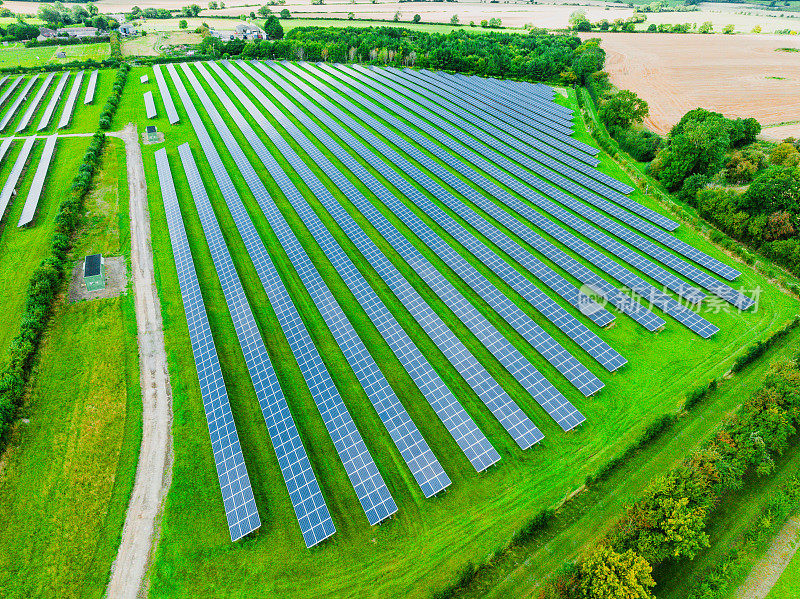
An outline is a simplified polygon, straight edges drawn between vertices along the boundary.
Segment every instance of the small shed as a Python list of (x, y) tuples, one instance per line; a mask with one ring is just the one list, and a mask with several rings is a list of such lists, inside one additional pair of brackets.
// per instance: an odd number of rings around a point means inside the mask
[(56, 58), (66, 58), (66, 52), (64, 51), (58, 51), (56, 56), (58, 57)]
[(149, 82), (149, 78), (147, 74), (140, 76), (140, 83), (144, 84)]
[(95, 291), (105, 289), (105, 273), (104, 260), (101, 254), (93, 254), (85, 257), (84, 266), (84, 281), (87, 291)]
[(149, 142), (154, 143), (158, 141), (157, 129), (155, 125), (146, 125), (146, 131), (147, 137)]

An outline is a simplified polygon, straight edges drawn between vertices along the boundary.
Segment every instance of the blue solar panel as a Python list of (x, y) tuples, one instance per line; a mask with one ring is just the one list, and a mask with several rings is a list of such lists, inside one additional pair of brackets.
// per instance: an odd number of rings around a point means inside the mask
[[(722, 283), (672, 254), (619, 225), (563, 192), (540, 181), (515, 165), (509, 166), (505, 160), (503, 165), (523, 180), (543, 191), (607, 230), (612, 232), (637, 248), (711, 291), (740, 309), (747, 309), (755, 303), (739, 292)], [(563, 188), (568, 189), (589, 203), (603, 205), (604, 209), (627, 222), (640, 222), (660, 240), (676, 249), (681, 250), (716, 272), (720, 272), (727, 278), (736, 278), (738, 272), (696, 250), (690, 246), (598, 196), (561, 177), (559, 182)], [(702, 297), (697, 291), (670, 273), (642, 258), (619, 243), (577, 219), (571, 219), (576, 229), (676, 292), (693, 302)]]
[[(592, 271), (525, 227), (521, 227), (519, 222), (481, 196), (476, 194), (471, 198), (494, 217), (513, 229), (520, 236), (579, 280), (590, 286), (594, 292), (600, 295), (651, 331), (657, 330), (664, 325), (664, 321), (627, 295), (602, 279)], [(412, 114), (396, 107), (396, 113), (405, 117), (403, 121), (394, 115), (367, 101), (363, 97), (344, 86), (337, 86), (336, 89), (347, 95), (351, 99), (382, 117), (416, 141), (470, 180), (478, 176), (484, 189), (501, 198), (509, 194), (492, 182), (476, 173), (460, 160), (454, 160), (450, 151), (430, 141), (406, 124), (415, 118)], [(326, 65), (319, 65), (324, 69), (333, 72), (356, 88), (369, 95), (369, 90), (351, 78), (334, 70)], [(333, 78), (316, 69), (313, 73), (323, 80), (333, 82)], [(419, 123), (422, 128), (432, 134), (437, 131), (423, 123)], [(470, 154), (464, 153), (465, 158), (470, 159)]]
[[(375, 207), (361, 197), (351, 198), (370, 223), (394, 246), (406, 261), (472, 331), (476, 336), (498, 359), (548, 412), (571, 428), (584, 419), (570, 403), (512, 346), (500, 334), (394, 227)], [(295, 108), (295, 114), (309, 127), (313, 127), (315, 136), (332, 152), (382, 201), (388, 205), (395, 196), (299, 110)], [(507, 419), (509, 408), (515, 416), (515, 421), (529, 423), (530, 421), (510, 399), (505, 404), (495, 403), (489, 406), (501, 422)], [(244, 63), (239, 61), (248, 73), (275, 97), (284, 98), (282, 94)], [(529, 426), (537, 436), (541, 434), (531, 422)], [(331, 121), (330, 126), (338, 129), (338, 125)], [(255, 63), (258, 67), (268, 71), (264, 66)]]
[(45, 79), (42, 85), (37, 92), (16, 128), (17, 134), (27, 128), (34, 114), (38, 108), (52, 81), (56, 73), (50, 73)]
[(235, 541), (260, 527), (260, 521), (228, 398), (187, 238), (165, 149), (160, 149), (155, 154), (157, 168), (171, 242), (195, 363), (226, 515), (231, 539)]
[[(598, 305), (587, 302), (578, 289), (568, 283), (497, 229), (491, 226), (418, 169), (374, 137), (358, 122), (323, 98), (298, 79), (275, 65), (277, 70), (295, 85), (308, 94), (317, 102), (388, 158), (390, 162), (402, 168), (407, 174), (493, 241), (515, 259), (544, 281), (557, 280), (551, 285), (575, 305), (593, 317), (606, 316), (598, 324), (608, 324), (614, 318)], [(549, 319), (566, 333), (609, 370), (613, 371), (626, 363), (625, 359), (550, 298), (517, 272), (424, 196), (417, 194), (412, 200), (450, 233), (465, 247), (495, 272)], [(477, 194), (469, 187), (390, 130), (362, 111), (350, 105), (350, 110), (363, 122), (381, 133), (468, 198)], [(321, 118), (325, 116), (312, 103), (296, 95), (298, 102)], [(294, 67), (292, 71), (301, 72), (300, 68)]]
[(94, 99), (99, 71), (96, 69), (91, 73), (87, 87), (84, 100), (85, 105), (92, 103)]
[[(275, 204), (271, 199), (244, 155), (236, 152), (235, 158), (256, 196), (263, 211), (322, 314), (387, 430), (426, 497), (430, 497), (450, 485), (449, 479), (404, 407), (353, 328)], [(198, 64), (198, 69), (257, 154), (286, 197), (295, 201), (303, 197), (234, 104), (207, 70)], [(209, 112), (220, 127), (226, 125), (210, 104)], [(250, 114), (257, 112), (255, 106), (244, 97)], [(233, 140), (228, 130), (220, 129), (224, 139)], [(233, 81), (222, 71), (222, 76), (234, 87)], [(202, 89), (201, 98), (206, 93)]]
[[(277, 316), (348, 475), (370, 523), (377, 524), (395, 512), (397, 508), (353, 421), (280, 277), (221, 160), (202, 121), (173, 65), (169, 63), (168, 69), (219, 185), (226, 202)], [(198, 94), (202, 89), (185, 63), (183, 68)], [(206, 98), (207, 105), (211, 102)]]
[(168, 87), (162, 73), (160, 65), (156, 64), (153, 68), (159, 91), (163, 101), (167, 115), (169, 123), (172, 124), (179, 122), (179, 117)]
[(49, 126), (54, 111), (63, 94), (63, 91), (69, 78), (71, 73), (70, 71), (66, 71), (62, 75), (37, 127), (37, 131), (41, 131)]
[(63, 128), (69, 125), (74, 111), (75, 105), (85, 72), (82, 70), (77, 73), (66, 102), (65, 106), (58, 124), (58, 128)]
[(20, 152), (16, 160), (8, 177), (4, 183), (0, 196), (0, 221), (4, 216), (29, 157), (31, 150), (36, 139), (35, 137), (26, 137)]
[[(450, 391), (378, 298), (302, 197), (289, 194), (289, 199), (374, 322), (387, 341), (476, 470), (481, 471), (499, 460), (499, 456)], [(429, 334), (437, 344), (447, 340), (449, 346), (459, 353), (451, 352), (457, 358), (456, 365), (464, 363), (470, 368), (474, 365), (461, 355), (466, 351), (449, 332), (441, 321), (343, 209), (263, 116), (217, 65), (212, 63), (214, 69), (237, 96), (314, 192), (316, 197), (326, 205), (350, 238)], [(482, 368), (475, 362), (475, 379), (481, 374)], [(259, 91), (248, 86), (257, 98), (264, 96)], [(232, 69), (240, 78), (242, 73)]]
[(156, 118), (157, 114), (156, 108), (154, 103), (154, 99), (152, 91), (146, 91), (143, 95), (147, 118), (149, 119)]
[[(490, 192), (498, 199), (544, 230), (625, 285), (647, 301), (651, 302), (703, 337), (711, 336), (719, 329), (691, 310), (608, 258), (584, 242), (530, 208), (475, 171), (470, 169), (467, 176), (474, 181), (477, 177), (482, 181), (481, 188)], [(452, 140), (447, 146), (451, 151), (462, 155), (470, 162), (504, 183), (546, 211), (559, 212), (559, 207), (473, 152), (470, 148)], [(461, 132), (444, 122), (430, 111), (420, 107), (413, 107), (420, 115), (444, 128), (467, 145), (470, 141)], [(403, 109), (395, 108), (397, 114), (405, 114), (408, 121), (438, 137), (438, 130), (432, 128), (418, 116), (412, 115)], [(700, 292), (684, 284), (685, 288), (678, 284), (676, 290), (695, 298)], [(449, 164), (462, 172), (466, 167), (461, 161), (450, 156)], [(582, 228), (585, 224), (570, 215), (569, 223)], [(391, 97), (393, 92), (374, 82), (375, 87)], [(354, 69), (341, 68), (337, 74), (354, 73)], [(492, 150), (476, 148), (481, 154), (490, 155)], [(368, 89), (356, 84), (357, 88), (369, 94)], [(643, 258), (639, 257), (635, 265), (641, 265)], [(406, 105), (412, 107), (406, 100)]]
[(11, 84), (0, 96), (0, 106), (2, 106), (5, 102), (22, 82), (24, 77), (25, 76), (21, 75), (11, 83)]
[(311, 547), (334, 534), (335, 528), (271, 362), (215, 215), (189, 146), (187, 142), (178, 147), (182, 162), (233, 323), (246, 363), (298, 521), (306, 546)]
[(0, 123), (0, 131), (5, 129), (13, 118), (21, 105), (27, 98), (30, 91), (40, 77), (37, 74), (30, 78), (25, 86), (5, 113)]
[(34, 217), (49, 168), (55, 148), (57, 139), (57, 135), (52, 135), (47, 138), (43, 152), (38, 165), (30, 188), (17, 227), (25, 226), (32, 222)]
[[(377, 82), (384, 84), (394, 91), (404, 95), (463, 129), (495, 150), (532, 170), (546, 179), (560, 183), (566, 177), (556, 175), (551, 169), (568, 176), (573, 180), (663, 227), (670, 230), (677, 228), (677, 223), (627, 197), (621, 193), (589, 177), (586, 173), (591, 172), (601, 178), (607, 176), (587, 166), (573, 168), (561, 163), (515, 139), (485, 120), (472, 117), (457, 106), (443, 100), (438, 104), (428, 101), (422, 93), (411, 92), (396, 83), (388, 76), (378, 71), (357, 66), (347, 71), (356, 71), (361, 75), (367, 75), (372, 78), (363, 79), (371, 84)], [(454, 112), (441, 109), (448, 105)], [(408, 105), (407, 98), (402, 104)]]

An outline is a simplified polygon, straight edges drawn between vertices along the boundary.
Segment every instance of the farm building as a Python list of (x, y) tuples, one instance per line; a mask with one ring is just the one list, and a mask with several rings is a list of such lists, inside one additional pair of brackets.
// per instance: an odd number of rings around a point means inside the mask
[(87, 291), (95, 291), (105, 289), (105, 275), (104, 260), (101, 254), (87, 255), (84, 264), (84, 281)]

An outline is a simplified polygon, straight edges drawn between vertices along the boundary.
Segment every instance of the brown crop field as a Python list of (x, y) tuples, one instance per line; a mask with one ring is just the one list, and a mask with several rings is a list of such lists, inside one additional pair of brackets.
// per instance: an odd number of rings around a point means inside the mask
[(800, 47), (800, 41), (794, 36), (748, 35), (604, 34), (591, 33), (584, 37), (602, 37), (602, 46), (607, 52), (606, 70), (610, 73), (610, 79), (617, 87), (634, 90), (650, 104), (650, 116), (645, 125), (664, 134), (690, 109), (702, 107), (733, 117), (755, 117), (765, 127), (763, 137), (778, 140), (790, 136), (800, 136), (800, 53), (777, 51), (782, 47)]

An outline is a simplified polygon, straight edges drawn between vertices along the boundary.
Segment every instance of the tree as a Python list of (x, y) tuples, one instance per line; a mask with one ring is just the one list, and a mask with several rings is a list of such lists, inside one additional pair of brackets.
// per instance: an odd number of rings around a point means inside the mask
[(633, 123), (641, 123), (649, 114), (649, 108), (647, 102), (639, 97), (633, 91), (627, 90), (621, 90), (602, 98), (598, 114), (601, 120), (610, 128), (628, 129)]
[(733, 24), (727, 24), (723, 29), (722, 33), (728, 35), (733, 34), (735, 28)]
[(787, 142), (783, 142), (774, 148), (769, 157), (770, 162), (775, 165), (791, 167), (796, 166), (800, 161), (800, 154), (795, 146), (791, 143)]
[(284, 35), (284, 30), (277, 17), (270, 15), (265, 22), (264, 29), (266, 37), (273, 40), (282, 39)]
[(412, 19), (413, 23), (420, 23), (421, 20), (421, 16), (419, 14), (415, 14)]
[(797, 215), (800, 211), (800, 175), (795, 169), (779, 166), (771, 166), (765, 170), (751, 183), (746, 192), (738, 198), (737, 209), (746, 211), (750, 214), (770, 214), (781, 211), (787, 211)]
[(593, 38), (583, 43), (575, 49), (574, 56), (572, 63), (572, 69), (580, 85), (585, 85), (590, 76), (603, 68), (605, 60), (605, 51), (600, 48), (599, 43), (599, 39)]
[(186, 19), (181, 19), (179, 22), (179, 28), (182, 29), (187, 29), (188, 27), (188, 23)]
[(266, 18), (273, 13), (270, 7), (266, 5), (264, 5), (259, 8), (257, 12), (261, 17)]
[(218, 8), (218, 2), (214, 0), (208, 2), (208, 9), (211, 10), (217, 10)]
[(181, 9), (181, 14), (186, 17), (197, 17), (200, 13), (202, 9), (196, 4), (191, 4), (193, 5), (186, 6)]
[(459, 21), (459, 16), (456, 14), (455, 14), (451, 16), (450, 20), (450, 24), (453, 25), (458, 25)]
[(93, 3), (88, 3), (87, 6), (88, 13), (92, 16), (95, 16), (99, 14), (99, 10), (95, 4)]
[(702, 34), (706, 34), (714, 32), (713, 31), (713, 23), (710, 21), (706, 21), (702, 23), (698, 29), (698, 32)]
[(285, 8), (281, 10), (280, 14), (280, 18), (284, 19), (288, 19), (291, 18), (291, 14), (289, 10)]
[(482, 28), (487, 28), (488, 26), (488, 20), (482, 19), (484, 20), (481, 20), (480, 24)]
[(752, 28), (751, 33), (756, 34), (760, 34), (762, 30), (761, 26), (759, 25), (757, 25)]
[(648, 590), (656, 584), (651, 575), (652, 567), (643, 557), (630, 550), (620, 554), (609, 547), (604, 546), (599, 549), (581, 565), (581, 582), (580, 589), (585, 599), (651, 599), (652, 595)]
[(401, 17), (401, 13), (398, 9), (398, 11), (396, 11), (393, 17), (394, 22), (399, 22)]
[(591, 31), (591, 24), (587, 18), (584, 10), (577, 10), (572, 12), (569, 18), (569, 23), (572, 29), (578, 31)]
[(351, 12), (348, 12), (347, 17), (348, 20), (354, 20), (355, 18), (355, 13)]

